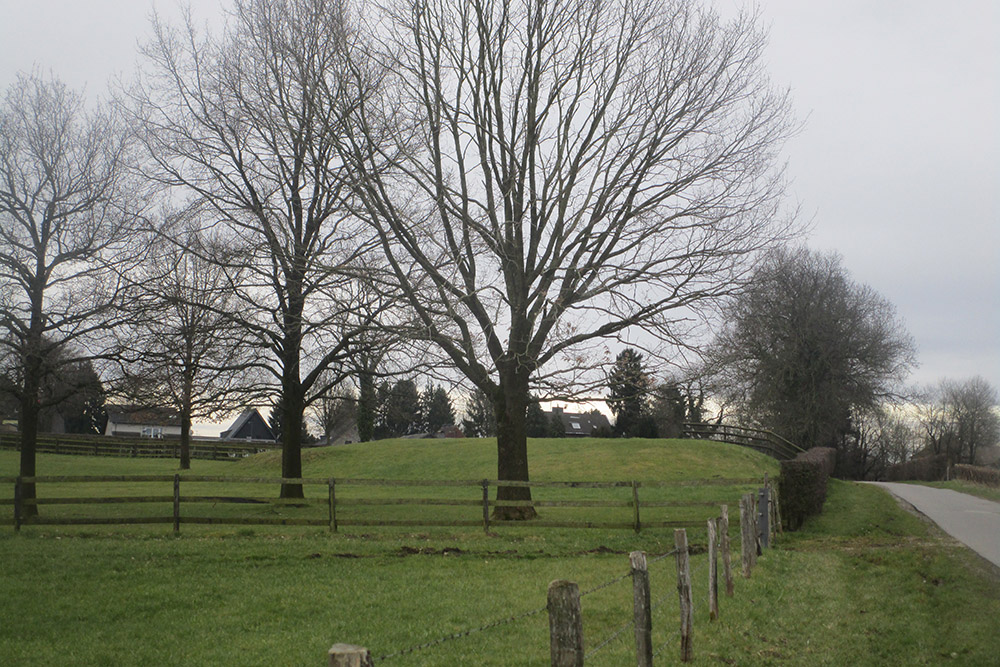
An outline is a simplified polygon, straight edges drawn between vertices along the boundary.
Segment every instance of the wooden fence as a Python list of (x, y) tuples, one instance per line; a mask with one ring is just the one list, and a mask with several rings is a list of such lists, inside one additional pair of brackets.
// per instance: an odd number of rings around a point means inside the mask
[[(706, 512), (724, 502), (733, 502), (746, 488), (760, 483), (760, 479), (720, 479), (667, 482), (659, 481), (574, 481), (500, 482), (493, 480), (407, 480), (312, 478), (261, 478), (176, 474), (172, 475), (0, 477), (0, 485), (12, 485), (12, 493), (0, 499), (0, 505), (14, 505), (3, 523), (20, 529), (22, 525), (85, 525), (172, 524), (176, 533), (182, 524), (274, 525), (321, 526), (335, 533), (343, 526), (481, 527), (486, 531), (500, 525), (563, 528), (641, 529), (702, 526)], [(541, 517), (527, 522), (493, 519), (490, 511), (498, 507), (522, 507), (528, 505), (540, 510)], [(537, 491), (532, 501), (494, 500), (490, 491), (500, 486), (527, 487)], [(282, 500), (255, 490), (269, 485), (275, 492), (281, 484), (302, 484), (307, 498)], [(24, 499), (23, 490), (26, 484), (35, 484), (37, 499)], [(100, 506), (102, 510), (80, 515), (79, 506)], [(45, 506), (73, 506), (63, 512), (42, 511)], [(438, 490), (435, 498), (421, 495), (427, 487)], [(116, 509), (121, 507), (130, 507), (128, 515)], [(213, 516), (205, 509), (216, 509)]]
[[(634, 663), (640, 667), (650, 667), (673, 642), (681, 663), (694, 660), (694, 593), (697, 582), (706, 582), (704, 592), (710, 624), (720, 618), (720, 578), (726, 598), (732, 598), (735, 593), (729, 530), (729, 507), (721, 505), (719, 514), (708, 518), (703, 525), (707, 530), (707, 556), (703, 572), (691, 567), (692, 551), (685, 528), (675, 529), (675, 549), (649, 559), (644, 552), (636, 551), (629, 554), (628, 572), (583, 592), (575, 581), (558, 579), (549, 583), (546, 604), (502, 619), (493, 619), (479, 626), (376, 657), (366, 647), (344, 643), (335, 644), (328, 651), (327, 664), (331, 667), (365, 667), (435, 648), (451, 641), (462, 639), (476, 633), (495, 629), (548, 613), (550, 663), (553, 667), (582, 666), (614, 642), (629, 642), (630, 636), (634, 639)], [(758, 557), (764, 554), (776, 532), (780, 532), (780, 514), (777, 496), (765, 480), (765, 486), (739, 498), (740, 522), (740, 555), (743, 578), (750, 578)], [(623, 625), (606, 637), (585, 642), (582, 598), (631, 579), (632, 612)], [(676, 563), (677, 616), (667, 619), (675, 624), (676, 630), (655, 648), (653, 642), (654, 614), (672, 594), (671, 586), (657, 592), (660, 597), (654, 600), (649, 568), (657, 563), (668, 563), (671, 556)]]
[(683, 423), (681, 437), (695, 439), (709, 439), (747, 447), (779, 460), (785, 460), (793, 458), (798, 454), (804, 451), (801, 447), (768, 430), (724, 424), (690, 423)]
[[(176, 439), (126, 439), (114, 436), (47, 434), (40, 434), (36, 441), (36, 452), (59, 454), (139, 458), (180, 458), (180, 441)], [(190, 456), (194, 459), (217, 460), (236, 460), (272, 449), (280, 448), (280, 444), (263, 442), (206, 440), (194, 439), (190, 441)], [(0, 450), (20, 450), (20, 433), (0, 433)]]

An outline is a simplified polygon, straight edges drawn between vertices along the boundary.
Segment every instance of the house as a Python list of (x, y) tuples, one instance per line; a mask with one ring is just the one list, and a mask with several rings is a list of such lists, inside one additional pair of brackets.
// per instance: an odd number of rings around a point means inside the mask
[(127, 405), (107, 407), (108, 420), (104, 435), (124, 437), (157, 438), (179, 438), (181, 434), (181, 419), (178, 411), (172, 408)]
[(220, 439), (227, 440), (276, 441), (275, 436), (270, 427), (256, 408), (252, 408), (243, 411), (236, 419), (229, 428), (220, 434)]
[(584, 437), (594, 435), (595, 430), (605, 433), (610, 433), (611, 427), (608, 417), (596, 410), (585, 413), (578, 413), (566, 412), (562, 407), (553, 407), (551, 411), (545, 414), (554, 422), (556, 417), (562, 422), (564, 437)]

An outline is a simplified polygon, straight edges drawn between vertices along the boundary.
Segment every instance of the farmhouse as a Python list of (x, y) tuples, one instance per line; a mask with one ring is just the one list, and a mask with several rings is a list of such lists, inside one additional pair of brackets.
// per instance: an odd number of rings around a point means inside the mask
[(553, 407), (550, 413), (546, 413), (550, 420), (556, 418), (562, 422), (565, 437), (587, 437), (593, 435), (595, 431), (610, 432), (611, 426), (608, 417), (596, 410), (585, 413), (566, 412), (562, 407)]
[(104, 435), (124, 437), (168, 438), (179, 438), (181, 433), (181, 419), (177, 410), (170, 408), (129, 405), (107, 407), (108, 420)]
[(238, 440), (269, 441), (273, 442), (276, 438), (270, 427), (260, 414), (257, 409), (253, 408), (243, 411), (228, 429), (219, 434), (221, 440)]

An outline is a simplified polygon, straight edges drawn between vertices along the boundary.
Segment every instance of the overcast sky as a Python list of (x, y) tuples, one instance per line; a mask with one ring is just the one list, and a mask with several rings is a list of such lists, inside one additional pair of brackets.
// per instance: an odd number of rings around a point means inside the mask
[[(775, 85), (790, 88), (803, 131), (787, 145), (790, 195), (813, 228), (807, 242), (812, 248), (839, 252), (854, 280), (866, 283), (893, 302), (918, 346), (920, 364), (910, 380), (922, 385), (979, 374), (1000, 388), (1000, 1), (985, 0), (759, 0), (763, 22), (770, 28), (769, 66)], [(137, 44), (148, 32), (148, 15), (154, 6), (167, 17), (179, 16), (174, 0), (0, 0), (0, 88), (9, 85), (17, 71), (39, 66), (92, 96), (101, 95), (112, 76), (134, 70)], [(220, 4), (217, 0), (194, 2), (200, 20), (218, 20)], [(714, 0), (724, 14), (750, 4), (739, 0)]]

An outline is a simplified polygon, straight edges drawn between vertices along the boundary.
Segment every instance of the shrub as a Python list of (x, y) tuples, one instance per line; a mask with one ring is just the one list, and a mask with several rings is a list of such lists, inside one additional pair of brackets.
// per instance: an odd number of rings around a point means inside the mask
[(797, 530), (808, 516), (819, 514), (825, 501), (827, 489), (827, 481), (834, 469), (836, 458), (836, 450), (829, 448), (813, 448), (791, 460), (782, 461), (779, 483), (782, 517), (786, 529), (792, 531)]
[(938, 455), (921, 456), (906, 462), (889, 466), (886, 472), (886, 481), (904, 481), (908, 480), (923, 481), (939, 481), (945, 479), (947, 472), (947, 457), (943, 454)]
[(1000, 487), (1000, 469), (975, 466), (963, 464), (959, 464), (952, 467), (953, 478), (993, 487)]

